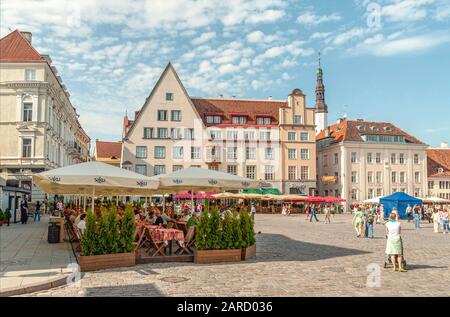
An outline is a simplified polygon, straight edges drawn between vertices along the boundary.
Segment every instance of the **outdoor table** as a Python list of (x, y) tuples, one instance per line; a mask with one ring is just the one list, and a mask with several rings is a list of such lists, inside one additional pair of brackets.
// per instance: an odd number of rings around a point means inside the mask
[(178, 241), (180, 243), (184, 243), (184, 234), (182, 230), (175, 229), (155, 228), (151, 228), (147, 227), (149, 233), (151, 237), (154, 241), (164, 242), (164, 244), (169, 246), (169, 254), (172, 254), (172, 243), (170, 243), (174, 240)]

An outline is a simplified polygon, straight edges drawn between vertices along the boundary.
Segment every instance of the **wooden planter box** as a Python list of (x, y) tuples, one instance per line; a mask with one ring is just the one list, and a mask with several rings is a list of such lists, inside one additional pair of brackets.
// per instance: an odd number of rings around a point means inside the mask
[(241, 251), (241, 260), (243, 261), (251, 259), (255, 257), (256, 257), (256, 244), (253, 245), (246, 248), (242, 248)]
[(227, 262), (239, 262), (241, 259), (241, 249), (227, 249), (223, 250), (195, 250), (194, 255), (194, 262), (198, 264), (220, 263)]
[(125, 267), (130, 267), (135, 266), (135, 255), (134, 251), (129, 253), (123, 253), (100, 255), (88, 256), (84, 256), (80, 255), (79, 260), (80, 270), (84, 272), (85, 271), (89, 271), (103, 269)]

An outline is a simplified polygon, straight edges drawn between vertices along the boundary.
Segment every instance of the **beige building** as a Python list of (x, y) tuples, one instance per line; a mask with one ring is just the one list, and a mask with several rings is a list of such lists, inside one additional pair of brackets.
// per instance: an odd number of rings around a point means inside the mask
[[(314, 133), (313, 110), (305, 108), (305, 99), (300, 90), (294, 90), (288, 101), (264, 100), (253, 100), (217, 98), (195, 98), (189, 96), (170, 62), (169, 63), (141, 109), (136, 113), (133, 121), (124, 117), (122, 167), (147, 175), (153, 175), (175, 171), (179, 169), (192, 166), (212, 169), (260, 180), (261, 186), (277, 188), (286, 192), (290, 188), (298, 188), (292, 191), (302, 190), (307, 194), (315, 186)], [(284, 162), (288, 160), (288, 147), (297, 150), (304, 148), (310, 153), (301, 160), (299, 151), (298, 158), (289, 160), (290, 165), (298, 167), (298, 172), (288, 182), (288, 170), (283, 170)], [(301, 166), (308, 166), (308, 173), (304, 170), (304, 178), (299, 182)], [(287, 141), (289, 132), (296, 132), (296, 139)], [(301, 139), (301, 132), (309, 134)], [(302, 120), (295, 121), (300, 115)], [(285, 140), (290, 146), (284, 146)]]
[(410, 195), (420, 197), (427, 193), (427, 159), (426, 151), (427, 145), (390, 123), (378, 122), (342, 120), (321, 131), (316, 138), (317, 146), (318, 182), (318, 194), (340, 197), (346, 199), (349, 204), (380, 196), (388, 195), (398, 191), (402, 191)]
[(450, 200), (450, 149), (447, 143), (443, 143), (440, 148), (431, 148), (427, 149), (428, 175), (428, 196), (441, 198)]
[[(3, 189), (10, 189), (16, 188), (32, 194), (32, 199), (42, 199), (44, 194), (32, 185), (31, 174), (84, 161), (88, 159), (90, 139), (79, 123), (78, 115), (69, 98), (69, 94), (49, 56), (39, 54), (32, 46), (32, 35), (28, 32), (20, 32), (16, 30), (0, 40), (0, 134), (2, 138), (0, 149), (0, 176), (3, 180)], [(1, 199), (3, 208), (13, 208), (18, 199), (4, 194)]]

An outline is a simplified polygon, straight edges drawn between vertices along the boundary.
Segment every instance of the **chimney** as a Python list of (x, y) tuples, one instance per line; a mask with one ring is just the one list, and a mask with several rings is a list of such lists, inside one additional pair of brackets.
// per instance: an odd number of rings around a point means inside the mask
[(219, 98), (223, 98), (223, 94), (221, 94), (220, 93)]
[(234, 95), (233, 94), (232, 99), (235, 99), (237, 97)]
[(325, 129), (325, 137), (329, 137), (330, 135), (330, 128), (328, 125)]
[(32, 33), (30, 32), (24, 31), (19, 33), (23, 34), (21, 35), (24, 36), (29, 43), (32, 44)]
[(449, 142), (442, 142), (441, 144), (441, 148), (446, 149), (448, 149), (449, 148), (448, 143)]
[(272, 100), (272, 96), (270, 96), (269, 95), (268, 100)]
[(356, 121), (360, 122), (364, 122), (364, 119), (357, 119)]

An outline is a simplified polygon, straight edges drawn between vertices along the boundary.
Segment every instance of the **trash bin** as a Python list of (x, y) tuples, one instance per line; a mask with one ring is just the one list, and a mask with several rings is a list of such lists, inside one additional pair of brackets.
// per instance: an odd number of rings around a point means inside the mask
[(54, 222), (49, 222), (48, 233), (48, 243), (59, 243), (60, 241), (60, 223)]

